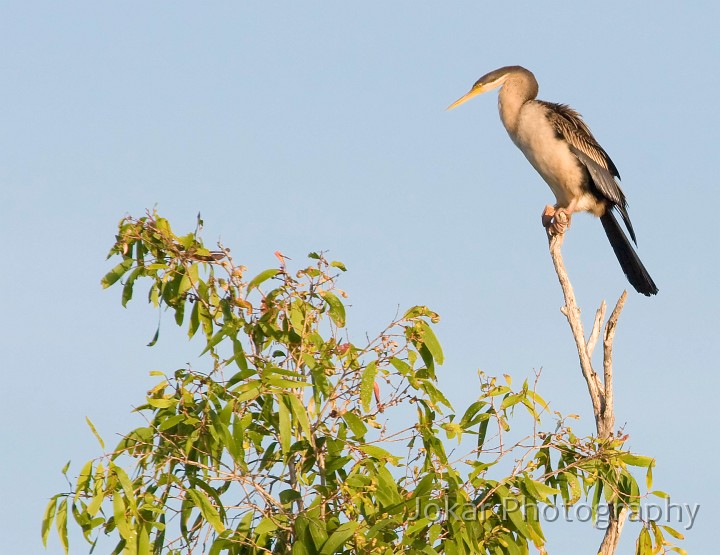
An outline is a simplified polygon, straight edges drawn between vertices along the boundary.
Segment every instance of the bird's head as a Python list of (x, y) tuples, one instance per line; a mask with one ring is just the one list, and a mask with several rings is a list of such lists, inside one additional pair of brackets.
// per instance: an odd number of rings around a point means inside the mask
[(450, 110), (456, 107), (474, 97), (501, 86), (509, 79), (517, 77), (523, 79), (529, 78), (536, 83), (533, 74), (526, 69), (520, 66), (506, 66), (490, 72), (478, 79), (469, 92), (450, 105), (446, 110)]

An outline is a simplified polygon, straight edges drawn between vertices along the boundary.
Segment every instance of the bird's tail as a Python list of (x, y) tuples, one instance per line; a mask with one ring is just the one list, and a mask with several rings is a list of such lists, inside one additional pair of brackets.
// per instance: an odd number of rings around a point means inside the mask
[(600, 219), (606, 234), (621, 266), (629, 282), (638, 292), (647, 296), (654, 295), (659, 291), (657, 287), (639, 258), (619, 224), (614, 214), (609, 209)]

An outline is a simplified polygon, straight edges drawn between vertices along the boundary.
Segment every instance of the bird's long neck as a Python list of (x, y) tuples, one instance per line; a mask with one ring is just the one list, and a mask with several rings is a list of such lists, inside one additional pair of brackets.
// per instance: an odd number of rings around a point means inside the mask
[(531, 72), (525, 73), (515, 73), (508, 76), (499, 92), (498, 99), (498, 106), (501, 120), (509, 134), (513, 136), (517, 130), (521, 108), (527, 102), (536, 98), (538, 91), (538, 84)]

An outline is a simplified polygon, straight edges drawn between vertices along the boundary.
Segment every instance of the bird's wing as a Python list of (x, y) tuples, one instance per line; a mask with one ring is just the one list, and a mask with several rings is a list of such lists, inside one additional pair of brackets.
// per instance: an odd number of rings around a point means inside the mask
[(597, 142), (578, 112), (566, 105), (540, 101), (548, 110), (548, 118), (556, 131), (568, 144), (571, 151), (587, 169), (599, 195), (608, 200), (620, 213), (635, 243), (635, 235), (627, 211), (627, 202), (624, 194), (614, 177), (619, 177), (618, 170), (606, 152)]

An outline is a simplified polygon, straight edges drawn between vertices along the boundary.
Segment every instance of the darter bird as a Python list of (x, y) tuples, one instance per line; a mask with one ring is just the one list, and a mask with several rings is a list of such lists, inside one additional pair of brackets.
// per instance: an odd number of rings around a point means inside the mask
[(587, 211), (599, 217), (610, 243), (629, 282), (638, 292), (648, 296), (656, 294), (659, 290), (642, 263), (615, 216), (615, 210), (620, 215), (633, 242), (637, 245), (635, 233), (628, 214), (626, 198), (615, 178), (619, 178), (618, 170), (606, 152), (598, 143), (578, 112), (566, 105), (537, 100), (538, 84), (532, 72), (520, 66), (507, 66), (490, 72), (479, 79), (468, 93), (449, 106), (449, 110), (480, 94), (499, 87), (498, 103), (501, 120), (511, 139), (549, 186), (556, 198), (556, 204), (545, 208), (542, 217), (543, 224), (552, 234), (564, 233), (574, 212)]

